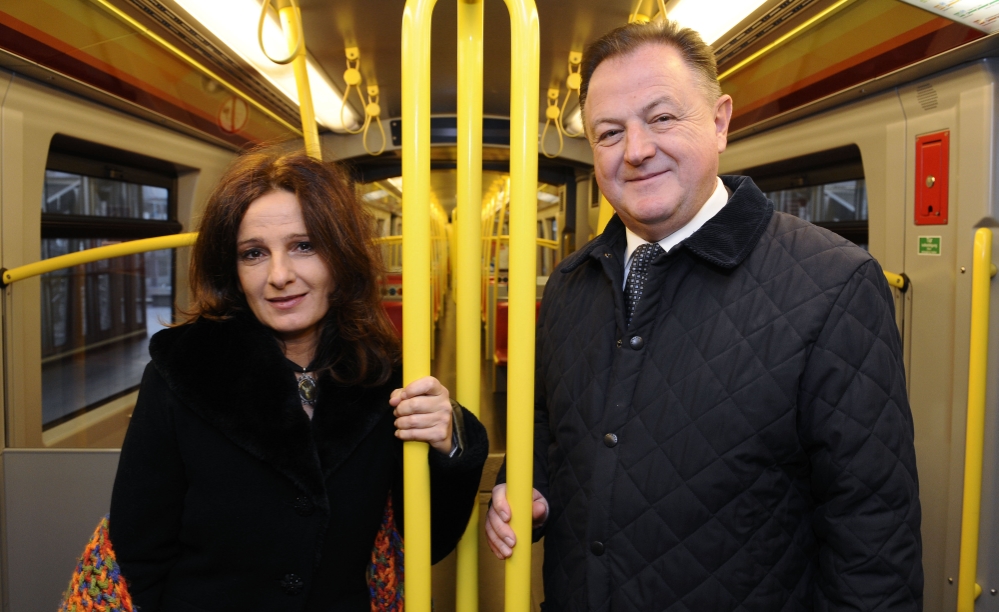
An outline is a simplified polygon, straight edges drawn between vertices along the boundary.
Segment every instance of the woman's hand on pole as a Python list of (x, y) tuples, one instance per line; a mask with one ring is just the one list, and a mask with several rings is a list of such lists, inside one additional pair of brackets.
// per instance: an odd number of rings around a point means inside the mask
[[(502, 560), (511, 556), (513, 548), (516, 544), (516, 537), (509, 523), (511, 517), (510, 506), (506, 496), (506, 484), (500, 484), (495, 486), (492, 492), (492, 499), (485, 523), (485, 529), (489, 546), (495, 555)], [(532, 518), (532, 526), (536, 528), (542, 526), (547, 519), (549, 510), (548, 502), (537, 489), (533, 489)]]
[(406, 441), (421, 441), (429, 443), (435, 450), (445, 454), (450, 453), (452, 448), (452, 410), (448, 391), (436, 378), (428, 376), (414, 381), (402, 389), (397, 389), (392, 392), (389, 404), (394, 407), (396, 437)]

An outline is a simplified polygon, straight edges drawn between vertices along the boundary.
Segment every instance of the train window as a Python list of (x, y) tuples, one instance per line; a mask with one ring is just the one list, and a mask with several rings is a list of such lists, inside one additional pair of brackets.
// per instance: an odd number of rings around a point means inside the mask
[[(100, 261), (43, 275), (41, 281), (42, 355), (42, 401), (43, 431), (137, 389), (148, 358), (148, 338), (172, 320), (174, 293), (174, 257), (171, 249)], [(176, 220), (175, 187), (176, 173), (160, 162), (58, 136), (50, 148), (41, 207), (42, 259), (127, 240), (177, 233), (182, 229)]]
[(773, 203), (776, 209), (796, 216), (828, 229), (865, 248), (868, 241), (868, 202), (860, 150), (855, 144), (797, 158), (747, 169), (737, 173), (750, 176)]

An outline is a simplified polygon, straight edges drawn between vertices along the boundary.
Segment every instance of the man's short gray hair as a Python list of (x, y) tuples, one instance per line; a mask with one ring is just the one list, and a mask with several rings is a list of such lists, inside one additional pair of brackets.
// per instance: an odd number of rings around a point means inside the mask
[(684, 61), (694, 72), (709, 102), (714, 103), (722, 94), (717, 78), (717, 67), (712, 47), (706, 44), (697, 32), (689, 28), (685, 28), (673, 21), (667, 19), (648, 23), (635, 23), (619, 27), (606, 34), (585, 49), (581, 65), (581, 85), (579, 95), (580, 107), (585, 113), (585, 105), (590, 80), (597, 67), (605, 60), (631, 53), (644, 45), (655, 44), (672, 47), (679, 53)]

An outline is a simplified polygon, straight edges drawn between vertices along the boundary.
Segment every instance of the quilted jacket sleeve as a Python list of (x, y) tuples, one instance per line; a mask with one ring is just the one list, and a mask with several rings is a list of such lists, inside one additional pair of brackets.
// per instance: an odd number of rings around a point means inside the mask
[(921, 562), (920, 514), (911, 411), (907, 399), (900, 341), (894, 320), (891, 294), (879, 266), (871, 259), (860, 266), (842, 288), (811, 351), (800, 384), (798, 415), (799, 436), (811, 462), (811, 485), (816, 507), (813, 526), (819, 541), (819, 574), (816, 581), (815, 610), (921, 610), (923, 578)]

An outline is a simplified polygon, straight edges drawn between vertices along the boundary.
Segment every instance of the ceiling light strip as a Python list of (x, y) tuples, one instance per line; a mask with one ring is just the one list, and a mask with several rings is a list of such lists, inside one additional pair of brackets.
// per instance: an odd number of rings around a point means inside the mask
[(161, 46), (203, 74), (215, 80), (235, 95), (239, 97), (299, 137), (303, 136), (303, 132), (246, 94), (210, 69), (177, 47), (170, 43), (130, 16), (113, 5), (107, 0), (91, 0)]
[(718, 80), (720, 81), (731, 76), (759, 58), (787, 42), (794, 37), (822, 21), (855, 0), (839, 0), (828, 7), (797, 26), (777, 39), (752, 54), (751, 55), (725, 71), (718, 76)]

